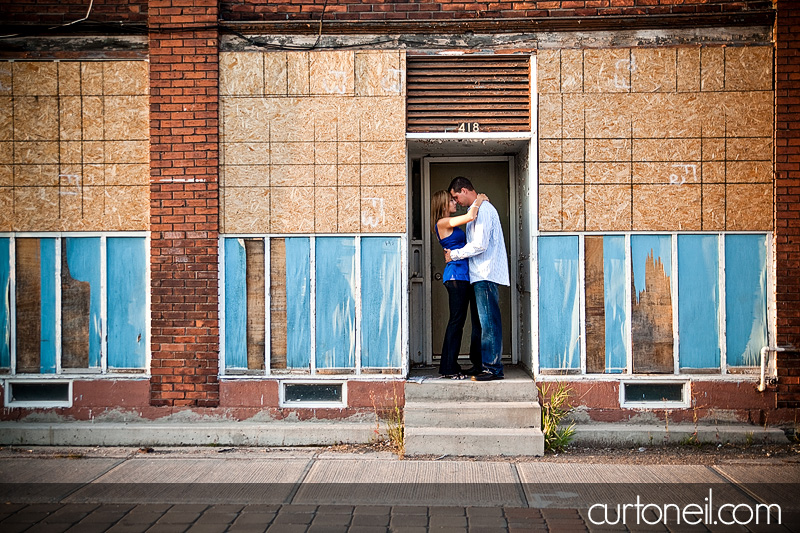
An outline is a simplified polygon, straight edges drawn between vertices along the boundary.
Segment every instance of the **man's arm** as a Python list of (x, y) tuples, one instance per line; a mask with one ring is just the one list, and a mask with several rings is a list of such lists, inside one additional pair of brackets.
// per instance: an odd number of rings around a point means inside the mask
[[(491, 230), (491, 219), (487, 209), (479, 211), (477, 219), (473, 222), (472, 236), (465, 246), (459, 249), (450, 251), (450, 259), (457, 260), (472, 257), (481, 254), (487, 249)], [(491, 205), (487, 201), (485, 205)]]

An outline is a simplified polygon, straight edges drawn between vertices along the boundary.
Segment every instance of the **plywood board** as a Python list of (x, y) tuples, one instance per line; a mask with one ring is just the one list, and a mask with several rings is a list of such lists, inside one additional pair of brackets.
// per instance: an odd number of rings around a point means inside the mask
[(134, 96), (147, 95), (149, 92), (149, 63), (145, 61), (109, 61), (103, 63), (103, 94), (108, 95), (119, 95)]
[(586, 236), (584, 240), (585, 246), (584, 256), (585, 260), (585, 305), (586, 321), (585, 325), (586, 335), (586, 373), (603, 373), (605, 369), (605, 309), (603, 255), (603, 236)]
[(264, 86), (264, 54), (257, 52), (221, 52), (219, 59), (220, 85), (220, 94), (227, 96), (259, 96), (263, 94)]
[(247, 329), (247, 369), (252, 370), (264, 369), (265, 359), (265, 344), (266, 340), (265, 329), (265, 254), (263, 239), (245, 239), (246, 267)]
[(746, 46), (744, 47), (725, 47), (725, 89), (735, 91), (770, 91), (772, 87), (773, 46)]
[(43, 97), (15, 96), (13, 105), (14, 111), (14, 141), (30, 141), (57, 140), (59, 131), (58, 126), (58, 99), (54, 97), (42, 96)]
[(309, 93), (315, 95), (353, 95), (355, 91), (355, 56), (353, 51), (346, 50), (344, 51), (325, 51), (309, 54)]
[(223, 187), (220, 192), (222, 201), (222, 231), (226, 233), (270, 233), (270, 187)]
[(67, 258), (67, 246), (62, 243), (61, 254), (61, 362), (63, 368), (81, 368), (85, 369), (89, 367), (89, 358), (91, 291), (90, 283), (85, 281), (79, 281), (71, 275)]
[(536, 54), (537, 89), (540, 94), (549, 93), (559, 93), (561, 81), (561, 54), (559, 50), (541, 50)]
[(270, 369), (285, 369), (287, 365), (287, 312), (286, 289), (286, 262), (285, 239), (273, 238), (270, 243)]
[(264, 66), (264, 86), (263, 95), (284, 96), (288, 94), (287, 61), (286, 52), (265, 52), (263, 56)]
[(58, 94), (58, 88), (57, 63), (45, 61), (37, 62), (20, 61), (12, 63), (13, 75), (13, 94), (19, 96), (54, 96)]
[(631, 189), (629, 185), (587, 185), (585, 206), (586, 212), (586, 231), (626, 231), (631, 229)]
[[(630, 58), (631, 66), (630, 70), (631, 90), (635, 92), (674, 92), (677, 87), (677, 76), (676, 72), (677, 54), (677, 48), (642, 48), (631, 51)], [(624, 68), (624, 62), (617, 68)]]
[(19, 239), (15, 240), (16, 250), (16, 372), (21, 373), (40, 373), (41, 306), (41, 281), (40, 258), (40, 244), (39, 239), (29, 238)]
[(700, 47), (682, 47), (677, 49), (677, 92), (699, 92), (701, 88), (700, 85)]
[(314, 202), (313, 198), (314, 188), (309, 186), (305, 187), (294, 186), (290, 187), (271, 187), (271, 206), (270, 227), (272, 233), (307, 233), (313, 231), (313, 217), (312, 213)]
[(355, 52), (355, 93), (359, 96), (381, 96), (400, 95), (404, 94), (405, 85), (404, 81), (405, 73), (401, 68), (401, 56), (404, 52), (396, 51), (373, 51), (366, 50)]

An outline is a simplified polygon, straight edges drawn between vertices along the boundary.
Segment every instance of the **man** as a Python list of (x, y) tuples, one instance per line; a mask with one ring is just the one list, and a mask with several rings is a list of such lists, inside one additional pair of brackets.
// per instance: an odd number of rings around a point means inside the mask
[[(473, 286), (481, 328), (481, 350), (483, 371), (471, 378), (475, 381), (488, 381), (504, 379), (504, 373), (502, 361), (502, 328), (500, 311), (498, 285), (510, 285), (506, 250), (500, 221), (497, 211), (488, 201), (484, 201), (475, 220), (468, 223), (466, 229), (467, 243), (464, 247), (454, 250), (445, 250), (445, 262), (468, 258), (470, 282)], [(449, 193), (462, 207), (470, 207), (478, 195), (471, 182), (466, 178), (460, 176), (453, 179), (449, 186)]]

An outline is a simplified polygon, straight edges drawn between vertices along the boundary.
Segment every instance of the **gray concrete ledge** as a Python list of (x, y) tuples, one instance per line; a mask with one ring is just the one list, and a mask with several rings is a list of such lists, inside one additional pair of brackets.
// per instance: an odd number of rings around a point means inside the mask
[(650, 425), (615, 423), (599, 423), (595, 424), (576, 424), (573, 443), (591, 446), (626, 446), (643, 445), (709, 443), (714, 444), (785, 444), (789, 442), (785, 434), (781, 429), (744, 424), (738, 425), (704, 425), (684, 424)]
[(287, 446), (330, 445), (344, 443), (366, 443), (375, 437), (376, 424), (372, 423), (332, 422), (283, 422), (261, 423), (236, 422), (220, 423), (112, 423), (66, 422), (52, 423), (0, 422), (0, 445), (79, 446), (195, 446), (212, 445), (235, 446)]

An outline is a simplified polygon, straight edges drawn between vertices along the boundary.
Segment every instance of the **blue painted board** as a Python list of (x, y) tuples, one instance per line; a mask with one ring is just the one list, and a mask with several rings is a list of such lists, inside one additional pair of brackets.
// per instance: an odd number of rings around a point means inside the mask
[(148, 258), (145, 239), (137, 237), (107, 237), (107, 304), (108, 322), (107, 343), (109, 368), (144, 368), (146, 363), (147, 345), (147, 319), (146, 296), (149, 291), (147, 280)]
[(311, 277), (310, 266), (310, 239), (306, 237), (285, 238), (285, 255), (286, 259), (285, 280), (287, 309), (287, 368), (309, 368), (311, 353), (311, 323), (310, 300), (311, 290), (310, 281)]
[(355, 364), (356, 329), (355, 324), (355, 239), (351, 237), (322, 237), (316, 239), (315, 252), (316, 276), (316, 350), (315, 359), (317, 368), (353, 368)]
[(681, 368), (719, 368), (721, 351), (719, 335), (719, 314), (720, 308), (718, 236), (713, 235), (678, 235), (678, 298), (679, 362)]
[(62, 243), (66, 250), (67, 263), (71, 277), (78, 281), (90, 283), (89, 348), (89, 368), (99, 368), (101, 364), (102, 329), (102, 321), (101, 306), (102, 302), (101, 285), (101, 262), (100, 237), (91, 238), (65, 238)]
[(541, 369), (580, 369), (580, 315), (578, 289), (579, 281), (579, 253), (577, 236), (548, 236), (538, 238), (539, 282), (539, 363)]
[(625, 371), (627, 364), (627, 351), (628, 338), (626, 332), (627, 316), (626, 305), (625, 236), (603, 236), (605, 331), (605, 373), (621, 373)]
[(401, 252), (400, 239), (395, 237), (361, 237), (361, 278), (362, 330), (361, 367), (376, 367), (383, 368), (400, 366), (401, 348)]
[(11, 334), (10, 313), (10, 238), (0, 238), (0, 368), (10, 368), (10, 332)]
[(224, 333), (225, 343), (225, 367), (233, 369), (247, 369), (247, 308), (246, 275), (246, 251), (243, 239), (228, 238), (223, 240), (224, 252), (224, 283), (225, 329)]
[(55, 276), (56, 268), (56, 238), (40, 238), (39, 242), (40, 246), (40, 281), (41, 285), (40, 338), (40, 373), (56, 373), (56, 280)]
[(760, 366), (760, 349), (767, 344), (766, 244), (765, 235), (725, 235), (725, 280), (726, 302), (726, 361), (729, 366)]

